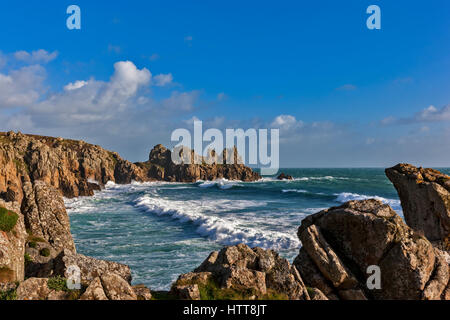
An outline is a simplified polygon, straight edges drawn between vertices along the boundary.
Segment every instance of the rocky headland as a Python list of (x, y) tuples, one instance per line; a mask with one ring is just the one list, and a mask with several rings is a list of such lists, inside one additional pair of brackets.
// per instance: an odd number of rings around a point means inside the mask
[[(297, 234), (303, 245), (292, 264), (274, 251), (248, 247), (243, 244), (226, 247), (217, 252), (212, 252), (201, 265), (191, 272), (179, 276), (169, 292), (154, 292), (142, 285), (131, 286), (131, 269), (123, 264), (88, 257), (78, 253), (70, 232), (70, 224), (62, 197), (88, 196), (103, 188), (108, 181), (124, 184), (133, 181), (174, 181), (189, 182), (222, 178), (233, 180), (253, 181), (261, 178), (257, 173), (242, 164), (219, 164), (209, 161), (202, 161), (198, 164), (172, 164), (170, 150), (160, 145), (153, 147), (147, 162), (133, 163), (121, 158), (117, 153), (80, 141), (7, 132), (0, 135), (0, 299), (41, 300), (136, 300), (163, 299), (288, 299), (297, 300), (434, 299), (450, 300), (449, 267), (450, 261), (449, 246), (450, 177), (435, 170), (418, 168), (405, 163), (385, 170), (387, 175), (397, 189), (402, 203), (406, 223), (387, 205), (375, 200), (353, 201), (314, 214), (302, 220)], [(368, 288), (367, 282), (369, 266), (377, 266), (381, 274), (380, 288)], [(74, 265), (80, 271), (81, 289), (68, 289), (66, 280), (74, 277)], [(220, 155), (226, 159), (226, 150)]]

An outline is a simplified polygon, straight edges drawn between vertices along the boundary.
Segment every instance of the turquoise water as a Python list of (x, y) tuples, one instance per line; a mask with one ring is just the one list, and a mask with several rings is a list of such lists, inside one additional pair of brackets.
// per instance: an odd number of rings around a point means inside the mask
[[(155, 290), (168, 289), (179, 274), (191, 271), (203, 261), (211, 251), (219, 249), (224, 246), (243, 242), (249, 245), (275, 249), (291, 261), (297, 255), (300, 244), (296, 236), (296, 230), (305, 216), (350, 200), (357, 200), (375, 197), (388, 204), (402, 216), (401, 208), (396, 191), (384, 174), (384, 169), (283, 169), (282, 171), (293, 176), (295, 181), (281, 181), (271, 178), (249, 183), (220, 180), (212, 182), (180, 183), (150, 183), (123, 185), (108, 184), (106, 189), (90, 197), (65, 200), (71, 222), (71, 226), (78, 252), (86, 255), (128, 264), (131, 268), (134, 284), (143, 283)], [(450, 173), (448, 169), (442, 171)]]

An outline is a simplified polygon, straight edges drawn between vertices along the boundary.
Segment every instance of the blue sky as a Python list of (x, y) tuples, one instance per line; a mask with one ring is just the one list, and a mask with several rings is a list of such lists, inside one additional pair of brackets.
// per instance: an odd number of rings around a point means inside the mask
[[(160, 142), (169, 145), (171, 130), (186, 126), (193, 117), (203, 120), (206, 125), (217, 127), (268, 127), (279, 124), (281, 135), (281, 164), (285, 166), (386, 166), (405, 161), (427, 166), (450, 166), (450, 80), (450, 33), (449, 29), (450, 5), (448, 1), (273, 1), (78, 1), (32, 1), (3, 4), (0, 13), (0, 79), (9, 79), (0, 91), (1, 130), (14, 130), (84, 139), (117, 151), (133, 161), (146, 159), (150, 146)], [(108, 108), (64, 88), (70, 83), (86, 81), (85, 95), (107, 92), (123, 84), (115, 62), (130, 61), (133, 65), (127, 65), (136, 77), (126, 95), (119, 98), (113, 93), (112, 107)], [(68, 30), (65, 25), (66, 9), (71, 3), (81, 7), (82, 30)], [(366, 9), (371, 3), (381, 7), (381, 30), (368, 30)]]

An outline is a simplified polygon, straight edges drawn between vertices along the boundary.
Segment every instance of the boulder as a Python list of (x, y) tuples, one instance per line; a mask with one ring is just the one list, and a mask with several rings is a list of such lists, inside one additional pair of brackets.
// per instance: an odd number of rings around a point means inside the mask
[(97, 259), (80, 254), (76, 254), (66, 249), (64, 249), (53, 261), (53, 271), (55, 275), (59, 275), (66, 278), (70, 277), (69, 270), (69, 266), (76, 266), (80, 269), (81, 275), (81, 283), (87, 285), (97, 277), (100, 277), (104, 274), (116, 274), (129, 284), (131, 281), (131, 272), (129, 266), (115, 262)]
[(46, 300), (51, 291), (46, 284), (48, 279), (44, 278), (29, 278), (20, 284), (17, 289), (17, 300)]
[(308, 293), (312, 301), (313, 300), (329, 300), (326, 295), (319, 290), (320, 289), (314, 288), (308, 288)]
[(145, 286), (146, 285), (141, 284), (140, 285), (136, 285), (132, 287), (134, 292), (136, 295), (138, 300), (150, 300), (152, 299), (152, 295), (150, 289)]
[[(294, 260), (294, 264), (300, 271), (307, 286), (314, 286), (318, 288), (331, 299), (336, 295), (341, 299), (438, 299), (443, 298), (445, 287), (449, 282), (448, 269), (448, 262), (443, 259), (445, 253), (434, 247), (427, 239), (408, 227), (398, 215), (388, 206), (377, 200), (372, 199), (361, 201), (350, 201), (341, 206), (328, 209), (309, 216), (302, 221), (298, 234), (303, 246), (298, 257)], [(370, 290), (366, 284), (368, 276), (367, 268), (374, 265), (379, 266), (381, 274), (381, 289)]]
[(130, 284), (117, 274), (113, 273), (107, 273), (102, 274), (100, 278), (103, 289), (105, 293), (109, 300), (137, 300), (137, 296), (134, 291)]
[(86, 289), (85, 291), (80, 298), (80, 300), (108, 300), (108, 298), (105, 293), (103, 288), (102, 283), (99, 277), (96, 277), (89, 285)]
[(290, 264), (286, 259), (280, 257), (275, 251), (258, 248), (250, 248), (244, 244), (226, 247), (219, 252), (214, 252), (193, 272), (181, 275), (172, 287), (172, 291), (182, 294), (184, 299), (198, 297), (196, 285), (211, 294), (210, 298), (226, 298), (255, 299), (298, 299), (309, 300), (308, 293), (300, 275), (295, 267)]
[(180, 299), (185, 300), (200, 300), (201, 298), (199, 289), (198, 284), (192, 284), (190, 285), (177, 285), (172, 288), (171, 293), (172, 294)]
[(450, 250), (450, 176), (433, 169), (418, 168), (409, 164), (399, 164), (391, 168), (386, 169), (386, 174), (396, 188), (400, 198), (404, 216), (407, 224), (415, 230), (421, 232), (431, 241), (437, 241), (442, 242), (446, 250)]

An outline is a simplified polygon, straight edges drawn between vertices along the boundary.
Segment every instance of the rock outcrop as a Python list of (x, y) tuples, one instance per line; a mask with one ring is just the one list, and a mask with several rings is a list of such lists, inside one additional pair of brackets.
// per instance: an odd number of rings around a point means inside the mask
[(53, 274), (68, 278), (70, 275), (70, 266), (76, 266), (80, 269), (81, 275), (81, 284), (87, 285), (97, 277), (101, 277), (105, 274), (114, 274), (118, 276), (128, 283), (130, 283), (132, 279), (131, 272), (129, 266), (115, 262), (97, 259), (79, 254), (75, 254), (69, 250), (65, 249), (52, 261), (53, 265)]
[(20, 208), (17, 203), (7, 202), (0, 200), (0, 283), (8, 283), (18, 281), (22, 281), (24, 278), (24, 264), (25, 244), (27, 236), (23, 217), (20, 213)]
[[(250, 168), (244, 165), (237, 152), (236, 147), (233, 153), (234, 155), (234, 161), (227, 160), (227, 152), (226, 148), (219, 157), (202, 157), (196, 154), (191, 150), (187, 148), (181, 148), (173, 151), (191, 155), (184, 163), (180, 164), (173, 163), (172, 158), (172, 151), (170, 150), (159, 144), (154, 147), (151, 151), (147, 162), (136, 163), (136, 165), (146, 172), (146, 176), (150, 179), (157, 180), (161, 180), (173, 182), (194, 182), (200, 180), (213, 180), (223, 178), (231, 180), (253, 181), (258, 180), (262, 177)], [(195, 164), (194, 160), (195, 158), (198, 164)]]
[[(307, 286), (318, 288), (330, 299), (414, 299), (445, 299), (445, 291), (449, 283), (449, 265), (447, 253), (435, 248), (427, 239), (408, 227), (398, 215), (388, 206), (377, 200), (351, 201), (339, 207), (331, 208), (309, 216), (303, 220), (297, 233), (303, 245), (294, 263)], [(381, 288), (370, 290), (366, 282), (369, 275), (367, 271), (369, 266), (379, 266), (381, 274)]]
[(61, 194), (57, 189), (51, 186), (42, 181), (38, 180), (33, 183), (29, 182), (24, 183), (23, 189), (24, 193), (24, 199), (22, 205), (22, 210), (27, 228), (32, 235), (43, 239), (50, 244), (53, 249), (57, 252), (67, 249), (75, 252), (75, 245), (70, 230), (70, 223)]
[(276, 178), (279, 180), (293, 180), (293, 177), (290, 175), (288, 175), (283, 172)]
[(193, 272), (181, 275), (172, 287), (172, 292), (181, 299), (224, 299), (228, 298), (251, 299), (277, 299), (310, 300), (309, 295), (301, 277), (296, 268), (285, 259), (280, 257), (275, 251), (258, 248), (250, 248), (243, 244), (227, 247), (218, 252), (214, 252), (197, 268)]
[(397, 190), (400, 198), (406, 223), (413, 229), (423, 233), (430, 241), (437, 241), (442, 243), (446, 250), (450, 250), (450, 176), (443, 174), (437, 170), (431, 169), (418, 168), (409, 164), (399, 164), (391, 168), (386, 169), (386, 174)]

